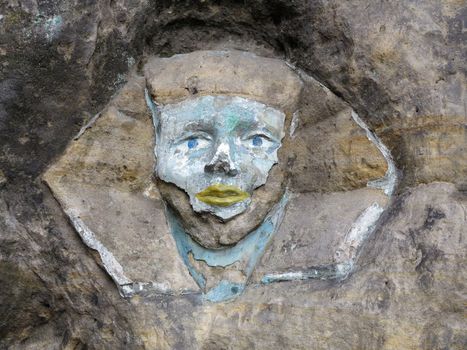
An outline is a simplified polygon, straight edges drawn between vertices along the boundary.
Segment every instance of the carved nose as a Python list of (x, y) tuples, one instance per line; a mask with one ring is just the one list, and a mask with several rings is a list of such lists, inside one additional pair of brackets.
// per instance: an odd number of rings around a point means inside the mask
[(230, 154), (230, 149), (229, 144), (223, 143), (217, 148), (216, 152), (209, 163), (205, 165), (204, 172), (211, 173), (223, 173), (229, 176), (236, 176), (239, 172), (232, 160)]

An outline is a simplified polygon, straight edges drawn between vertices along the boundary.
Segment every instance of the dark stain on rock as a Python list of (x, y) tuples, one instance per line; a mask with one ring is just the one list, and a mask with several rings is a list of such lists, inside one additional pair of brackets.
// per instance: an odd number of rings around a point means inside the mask
[(431, 230), (437, 222), (438, 221), (446, 217), (446, 215), (440, 210), (432, 207), (428, 207), (427, 210), (427, 216), (423, 225), (423, 229)]
[(415, 268), (415, 270), (419, 275), (417, 281), (419, 286), (424, 292), (428, 292), (432, 289), (434, 281), (433, 271), (433, 267), (434, 263), (443, 257), (444, 253), (435, 246), (430, 246), (420, 243), (419, 242), (417, 249), (421, 253), (421, 257), (418, 263)]

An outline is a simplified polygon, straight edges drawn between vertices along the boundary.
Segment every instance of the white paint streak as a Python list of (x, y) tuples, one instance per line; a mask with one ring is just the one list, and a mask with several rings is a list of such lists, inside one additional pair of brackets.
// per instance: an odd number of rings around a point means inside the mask
[(153, 200), (160, 199), (160, 196), (158, 192), (157, 187), (152, 181), (145, 189), (143, 193), (144, 196), (149, 199)]
[(126, 297), (130, 297), (136, 294), (144, 292), (153, 292), (157, 294), (173, 294), (173, 293), (168, 282), (161, 283), (153, 282), (144, 283), (142, 282), (136, 282), (131, 284), (121, 286), (121, 290), (122, 294)]
[(107, 272), (111, 277), (119, 286), (132, 284), (133, 282), (128, 278), (125, 275), (122, 267), (112, 254), (104, 245), (98, 240), (94, 234), (81, 219), (80, 217), (69, 213), (67, 213), (75, 229), (78, 233), (82, 239), (85, 244), (90, 248), (97, 251), (101, 258), (104, 267)]
[(289, 135), (292, 139), (295, 135), (295, 132), (299, 124), (299, 112), (297, 111), (293, 113), (292, 118), (289, 134)]
[(368, 182), (367, 186), (382, 189), (386, 195), (391, 196), (396, 186), (397, 182), (397, 169), (395, 163), (389, 150), (374, 133), (370, 131), (368, 127), (356, 112), (352, 111), (352, 117), (357, 124), (363, 129), (365, 130), (368, 138), (379, 150), (385, 158), (388, 165), (388, 168), (384, 177), (373, 181)]
[(88, 123), (83, 126), (75, 137), (74, 140), (78, 140), (84, 133), (84, 132), (94, 124), (100, 116), (101, 114), (101, 112), (100, 112), (95, 115), (91, 119)]
[(278, 274), (269, 274), (264, 277), (266, 277), (271, 280), (285, 280), (283, 281), (292, 280), (300, 280), (305, 278), (305, 274), (303, 272), (299, 271), (300, 272), (290, 272)]
[(328, 92), (332, 93), (324, 84), (317, 80), (317, 78), (313, 77), (312, 77), (302, 70), (296, 67), (293, 63), (285, 61), (286, 65), (299, 76), (302, 81), (311, 82), (314, 84), (316, 84)]
[(339, 248), (335, 254), (335, 260), (340, 263), (353, 263), (360, 247), (373, 231), (377, 221), (383, 212), (384, 210), (379, 204), (374, 203), (363, 211), (363, 212), (351, 226)]
[(339, 278), (343, 278), (347, 277), (349, 273), (353, 270), (354, 264), (354, 262), (352, 261), (348, 261), (348, 262), (336, 264), (335, 266), (336, 268), (336, 276)]
[(306, 271), (298, 271), (265, 275), (262, 279), (262, 283), (265, 284), (284, 281), (293, 281), (315, 279), (341, 279), (347, 277), (351, 271), (353, 267), (353, 263), (345, 262), (347, 263), (343, 263), (332, 265), (330, 265), (323, 269), (317, 268), (313, 268)]

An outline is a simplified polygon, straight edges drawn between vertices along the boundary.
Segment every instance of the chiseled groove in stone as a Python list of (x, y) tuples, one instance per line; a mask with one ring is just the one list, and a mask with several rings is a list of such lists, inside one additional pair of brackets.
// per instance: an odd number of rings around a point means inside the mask
[[(145, 97), (146, 103), (152, 114), (152, 119), (155, 132), (159, 131), (159, 127), (160, 113), (160, 109), (157, 108), (155, 100), (154, 102), (151, 97), (147, 88), (145, 88)], [(155, 138), (155, 140), (154, 153), (157, 146), (157, 144), (158, 138)]]
[(386, 195), (391, 196), (396, 186), (398, 178), (397, 175), (397, 169), (395, 163), (389, 150), (374, 133), (370, 131), (368, 127), (355, 111), (352, 110), (351, 115), (354, 120), (361, 128), (365, 130), (368, 138), (379, 150), (385, 159), (388, 165), (388, 168), (384, 177), (368, 182), (367, 186), (375, 188), (382, 189)]
[(126, 277), (122, 267), (109, 250), (97, 239), (95, 235), (79, 217), (67, 211), (67, 215), (68, 215), (72, 224), (86, 245), (90, 248), (97, 251), (101, 258), (104, 268), (118, 286), (120, 291), (123, 296), (128, 296), (128, 293), (132, 293), (129, 286), (133, 285), (133, 281)]
[(374, 230), (377, 222), (384, 210), (379, 204), (374, 203), (363, 211), (352, 225), (345, 237), (339, 248), (335, 254), (335, 260), (339, 263), (345, 263), (353, 265), (353, 263), (363, 243), (371, 234)]
[(99, 112), (90, 119), (88, 123), (87, 123), (82, 127), (78, 133), (74, 138), (75, 141), (79, 139), (84, 133), (88, 128), (92, 127), (92, 126), (97, 120), (97, 119), (101, 116), (102, 112)]
[(299, 111), (295, 111), (292, 116), (292, 119), (289, 132), (289, 136), (292, 138), (294, 138), (295, 134), (295, 132), (299, 124), (299, 120), (300, 114), (299, 116)]
[(336, 264), (314, 267), (311, 268), (304, 271), (298, 271), (282, 273), (272, 274), (265, 274), (261, 280), (261, 284), (268, 284), (276, 282), (296, 281), (300, 280), (319, 279), (327, 280), (330, 279), (339, 279), (347, 276), (351, 271), (354, 265), (350, 263), (343, 263), (341, 264)]
[(125, 276), (123, 268), (110, 251), (98, 240), (93, 232), (84, 223), (79, 216), (67, 212), (68, 215), (72, 224), (85, 244), (90, 248), (97, 251), (101, 258), (104, 268), (116, 284), (122, 297), (130, 297), (136, 294), (142, 294), (143, 292), (151, 294), (176, 295), (192, 294), (196, 292), (189, 290), (184, 290), (177, 292), (171, 290), (168, 283), (164, 283), (148, 282), (149, 283), (134, 282)]
[(285, 64), (291, 69), (299, 76), (302, 81), (312, 81), (317, 84), (326, 91), (330, 92), (333, 94), (335, 93), (331, 91), (330, 89), (321, 82), (319, 81), (317, 77), (308, 75), (308, 74), (301, 69), (297, 67), (293, 64), (291, 62), (285, 61)]
[(202, 294), (198, 291), (187, 289), (176, 291), (172, 290), (168, 284), (164, 282), (163, 283), (151, 282), (135, 282), (129, 284), (119, 285), (120, 290), (124, 297), (131, 297), (135, 295), (143, 296), (147, 297), (165, 295), (173, 296), (194, 295), (198, 295)]

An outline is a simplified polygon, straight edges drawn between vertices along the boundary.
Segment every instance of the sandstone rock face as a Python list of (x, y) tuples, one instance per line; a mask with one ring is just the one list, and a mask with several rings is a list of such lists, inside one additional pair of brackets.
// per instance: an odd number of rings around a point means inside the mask
[[(382, 188), (363, 188), (387, 175), (389, 181), (396, 182), (397, 176), (390, 154), (383, 154), (378, 140), (365, 127), (350, 108), (310, 77), (302, 81), (283, 62), (236, 51), (201, 51), (150, 62), (144, 77), (135, 74), (105, 109), (80, 131), (61, 157), (45, 173), (43, 178), (85, 244), (98, 252), (98, 261), (109, 274), (124, 297), (157, 293), (174, 295), (207, 293), (216, 286), (211, 280), (222, 281), (229, 278), (238, 285), (244, 276), (245, 282), (269, 283), (286, 279), (310, 279), (343, 278), (351, 272), (364, 241), (373, 233), (376, 222), (388, 204), (393, 188), (392, 183)], [(200, 214), (193, 212), (186, 191), (160, 179), (153, 181), (155, 164), (153, 149), (159, 147), (161, 131), (154, 132), (152, 117), (145, 111), (138, 114), (135, 104), (143, 104), (145, 79), (149, 87), (147, 91), (158, 98), (158, 104), (169, 96), (185, 92), (185, 80), (191, 81), (194, 73), (199, 81), (196, 94), (217, 93), (206, 88), (210, 84), (224, 94), (232, 90), (236, 95), (240, 80), (249, 79), (241, 94), (256, 98), (270, 98), (273, 104), (281, 100), (290, 107), (291, 93), (298, 97), (303, 84), (305, 92), (319, 88), (328, 100), (345, 108), (329, 118), (325, 127), (304, 128), (298, 118), (308, 119), (306, 105), (297, 101), (294, 113), (287, 113), (290, 120), (280, 159), (268, 176), (267, 182), (252, 194), (252, 203), (245, 212), (229, 221), (220, 221), (208, 213)], [(277, 237), (272, 239), (260, 264), (253, 264), (251, 257), (233, 258), (228, 263), (214, 262), (193, 250), (186, 257), (180, 250), (183, 244), (176, 233), (167, 208), (180, 217), (188, 234), (212, 256), (221, 249), (224, 262), (230, 251), (245, 251), (250, 244), (255, 255), (263, 256), (261, 243), (248, 243), (253, 231), (260, 228), (266, 216), (271, 216), (282, 201)], [(286, 96), (279, 98), (272, 87), (283, 76), (283, 81), (293, 80), (292, 91), (280, 92)], [(268, 70), (260, 79), (252, 71), (261, 71), (268, 63), (278, 71), (272, 80)], [(221, 85), (219, 71), (238, 80)], [(306, 102), (315, 106), (321, 104), (321, 95), (317, 94), (318, 101), (307, 95)], [(163, 81), (175, 70), (180, 74), (187, 69), (187, 75)], [(231, 240), (223, 246), (210, 244), (219, 241), (218, 235)], [(188, 264), (199, 267), (201, 280)], [(214, 77), (206, 76), (209, 69), (214, 70)], [(306, 158), (313, 148), (313, 159)], [(329, 183), (326, 187), (323, 178), (323, 172)], [(162, 71), (157, 73), (150, 71), (155, 67)], [(250, 280), (253, 267), (256, 275)], [(213, 268), (211, 279), (208, 266)], [(177, 78), (182, 84), (177, 88)]]
[[(461, 1), (382, 2), (368, 1), (272, 1), (230, 2), (208, 1), (181, 2), (153, 1), (6, 1), (0, 4), (0, 282), (0, 349), (463, 349), (467, 347), (465, 310), (467, 185), (465, 89), (465, 4)], [(152, 183), (152, 130), (142, 90), (146, 83), (137, 77), (149, 56), (165, 57), (200, 50), (232, 50), (245, 50), (261, 56), (284, 59), (318, 83), (305, 85), (302, 108), (289, 125), (290, 141), (282, 146), (279, 156), (288, 166), (294, 196), (279, 232), (257, 266), (243, 294), (231, 302), (211, 303), (195, 293), (144, 293), (124, 299), (107, 272), (106, 260), (79, 237), (59, 193), (53, 193), (42, 181), (44, 172), (64, 185), (90, 228), (118, 227), (100, 238), (132, 281), (161, 283), (156, 287), (169, 289), (163, 281), (170, 280), (175, 290), (192, 291), (196, 286), (174, 248), (161, 212), (163, 204)], [(297, 271), (313, 273), (334, 260), (340, 232), (347, 232), (356, 218), (376, 198), (387, 208), (370, 238), (359, 251), (353, 273), (346, 279), (310, 279), (264, 284), (263, 276)], [(385, 175), (388, 163), (351, 116), (355, 111), (393, 155), (400, 182), (391, 200), (366, 184)], [(124, 236), (128, 229), (133, 230), (140, 226), (140, 236)], [(146, 212), (131, 210), (144, 204)], [(154, 232), (162, 236), (151, 241)]]

